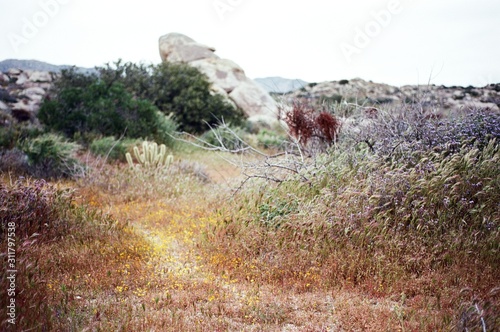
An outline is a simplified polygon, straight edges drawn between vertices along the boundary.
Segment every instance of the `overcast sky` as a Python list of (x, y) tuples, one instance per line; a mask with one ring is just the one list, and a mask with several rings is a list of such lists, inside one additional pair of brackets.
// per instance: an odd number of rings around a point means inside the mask
[(64, 64), (91, 67), (120, 59), (134, 62), (159, 63), (158, 40), (160, 36), (170, 32), (183, 33), (199, 42), (216, 48), (216, 54), (239, 64), (250, 78), (274, 76), (302, 79), (311, 82), (346, 79), (357, 77), (393, 85), (416, 84), (475, 85), (479, 86), (500, 81), (500, 0), (494, 0), (301, 0), (140, 0), (0, 0), (0, 59), (34, 59), (60, 65)]

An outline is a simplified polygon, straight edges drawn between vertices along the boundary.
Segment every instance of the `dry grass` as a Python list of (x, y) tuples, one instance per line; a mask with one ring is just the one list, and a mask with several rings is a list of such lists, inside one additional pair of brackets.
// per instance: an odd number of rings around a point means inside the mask
[[(23, 290), (17, 328), (56, 331), (437, 331), (454, 329), (462, 318), (475, 327), (480, 316), (473, 310), (476, 304), (488, 318), (489, 327), (498, 328), (498, 295), (493, 288), (498, 285), (498, 265), (491, 264), (499, 257), (473, 254), (458, 244), (456, 250), (447, 251), (432, 237), (426, 237), (435, 247), (422, 242), (415, 233), (382, 232), (378, 227), (391, 212), (384, 209), (374, 218), (374, 207), (385, 206), (378, 193), (369, 191), (369, 183), (378, 179), (369, 168), (354, 171), (343, 168), (316, 183), (286, 182), (275, 188), (266, 183), (255, 183), (236, 196), (230, 189), (240, 171), (211, 153), (188, 151), (176, 158), (174, 165), (163, 177), (134, 176), (125, 165), (101, 165), (78, 181), (53, 183), (55, 187), (76, 189), (70, 210), (66, 205), (65, 219), (70, 224), (65, 233), (42, 241), (26, 241), (19, 250), (19, 288)], [(443, 243), (448, 244), (457, 233), (444, 234)], [(498, 237), (489, 242), (493, 246), (498, 245)], [(1, 329), (8, 330), (8, 324), (4, 321)], [(425, 190), (438, 190), (437, 184)]]

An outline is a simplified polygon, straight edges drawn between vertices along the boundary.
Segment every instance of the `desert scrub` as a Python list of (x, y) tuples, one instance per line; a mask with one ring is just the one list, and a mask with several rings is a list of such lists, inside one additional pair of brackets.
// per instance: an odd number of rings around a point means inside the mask
[(66, 191), (60, 191), (49, 185), (43, 180), (30, 181), (28, 180), (17, 180), (14, 184), (10, 185), (0, 183), (0, 208), (1, 234), (3, 239), (8, 222), (14, 222), (16, 226), (16, 234), (21, 238), (27, 238), (34, 234), (46, 236), (64, 232), (66, 225), (59, 215), (63, 210), (70, 207), (69, 201), (71, 194)]
[(137, 144), (139, 140), (129, 139), (120, 139), (118, 140), (112, 136), (111, 136), (93, 140), (90, 146), (90, 150), (94, 155), (100, 156), (112, 161), (116, 160), (124, 162), (126, 161), (125, 154), (133, 149), (133, 146)]
[[(140, 138), (154, 140), (169, 145), (173, 142), (170, 136), (177, 127), (183, 131), (200, 134), (223, 119), (237, 125), (242, 124), (245, 117), (243, 111), (226, 102), (223, 97), (210, 91), (210, 84), (206, 76), (197, 69), (185, 64), (164, 63), (157, 65), (148, 65), (118, 62), (96, 68), (97, 74), (83, 74), (73, 70), (63, 70), (50, 94), (51, 98), (44, 101), (39, 112), (39, 118), (48, 128), (65, 134), (72, 139), (77, 132), (84, 133), (92, 132), (103, 136), (124, 135), (130, 138)], [(163, 117), (158, 116), (159, 112)]]
[(287, 141), (286, 134), (277, 130), (273, 130), (261, 129), (257, 135), (257, 142), (258, 146), (267, 149), (284, 149)]
[(81, 147), (77, 144), (66, 140), (61, 136), (49, 133), (33, 138), (26, 138), (20, 145), (20, 149), (28, 156), (28, 162), (30, 166), (29, 170), (32, 175), (39, 177), (49, 178), (70, 177), (75, 174), (75, 169), (80, 166), (75, 158), (75, 154)]
[(99, 77), (94, 74), (88, 75), (79, 73), (74, 70), (63, 70), (50, 92), (50, 98), (45, 99), (40, 108), (38, 117), (47, 130), (59, 133), (71, 139), (79, 139), (80, 143), (87, 145), (91, 143), (91, 138), (111, 136), (132, 138), (163, 139), (166, 144), (172, 143), (171, 135), (175, 130), (176, 126), (174, 121), (170, 118), (166, 118), (150, 100), (138, 98), (120, 82), (117, 71), (113, 77), (107, 76)]
[(496, 140), (492, 139), (485, 146), (465, 142), (459, 147), (451, 146), (447, 149), (420, 151), (410, 159), (389, 160), (366, 151), (334, 150), (328, 155), (319, 155), (303, 175), (308, 181), (299, 176), (291, 177), (274, 187), (269, 183), (255, 182), (221, 210), (219, 223), (208, 235), (207, 251), (226, 258), (218, 260), (217, 269), (227, 269), (233, 277), (246, 278), (296, 288), (300, 291), (311, 289), (331, 289), (337, 287), (356, 287), (376, 296), (392, 296), (404, 294), (409, 299), (434, 298), (439, 304), (440, 330), (458, 322), (461, 309), (459, 302), (460, 290), (464, 287), (472, 288), (478, 299), (484, 299), (491, 290), (498, 286), (500, 229), (500, 167), (500, 149)]
[(427, 112), (417, 104), (411, 104), (398, 109), (377, 109), (373, 116), (367, 119), (365, 115), (359, 114), (350, 118), (349, 125), (344, 127), (338, 142), (340, 149), (351, 149), (355, 146), (359, 149), (365, 146), (373, 153), (388, 160), (398, 161), (404, 164), (412, 160), (414, 164), (421, 154), (429, 150), (442, 151), (446, 153), (453, 153), (459, 150), (463, 144), (474, 145), (481, 150), (492, 139), (500, 140), (500, 113), (487, 110), (470, 110), (454, 113), (447, 116), (440, 116)]
[[(110, 243), (125, 230), (125, 224), (117, 222), (105, 214), (74, 203), (72, 190), (62, 190), (42, 180), (32, 180), (21, 178), (13, 183), (0, 183), (0, 213), (1, 233), (0, 244), (4, 249), (7, 244), (6, 225), (15, 223), (16, 263), (17, 276), (16, 281), (16, 315), (16, 328), (20, 330), (32, 329), (37, 330), (44, 328), (50, 330), (58, 316), (69, 310), (69, 302), (75, 297), (73, 285), (76, 275), (83, 274), (78, 268), (93, 266), (97, 270), (96, 261), (101, 267), (109, 264), (102, 261), (102, 256), (111, 249), (104, 243)], [(8, 297), (2, 292), (0, 305), (7, 307)], [(6, 278), (1, 278), (0, 285), (2, 290), (8, 289)], [(0, 329), (7, 330), (7, 322), (3, 319)]]
[[(87, 168), (87, 172), (76, 180), (76, 185), (85, 192), (100, 192), (102, 197), (91, 199), (96, 206), (101, 206), (111, 197), (118, 203), (134, 201), (140, 201), (154, 199), (161, 197), (166, 199), (180, 196), (197, 188), (208, 180), (208, 175), (203, 164), (187, 160), (182, 160), (179, 156), (173, 161), (168, 149), (166, 149), (166, 153), (162, 160), (162, 167), (144, 167), (135, 156), (134, 150), (130, 155), (132, 164), (111, 163), (103, 163)], [(143, 153), (142, 145), (137, 147), (139, 159)], [(162, 149), (157, 145), (158, 152)]]
[(218, 147), (229, 150), (233, 151), (237, 151), (245, 148), (246, 147), (244, 142), (248, 139), (248, 133), (239, 127), (233, 128), (229, 126), (227, 128), (222, 126), (212, 128), (201, 136), (201, 139), (205, 142), (210, 146)]

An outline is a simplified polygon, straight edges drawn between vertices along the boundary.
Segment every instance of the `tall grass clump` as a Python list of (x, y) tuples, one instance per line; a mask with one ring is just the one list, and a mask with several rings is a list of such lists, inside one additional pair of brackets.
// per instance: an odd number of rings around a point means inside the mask
[(0, 183), (0, 202), (2, 207), (0, 211), (1, 229), (2, 240), (9, 221), (16, 223), (16, 234), (21, 238), (27, 238), (33, 235), (53, 236), (65, 232), (65, 227), (68, 226), (62, 218), (59, 218), (59, 213), (64, 211), (65, 208), (69, 208), (70, 192), (55, 189), (43, 180), (27, 181), (29, 180), (18, 180), (11, 185)]
[[(137, 265), (139, 272), (141, 264), (147, 262), (149, 249), (143, 239), (132, 232), (125, 222), (118, 222), (109, 216), (90, 207), (78, 204), (73, 190), (61, 189), (42, 180), (19, 179), (12, 183), (0, 183), (0, 246), (7, 249), (7, 229), (15, 241), (15, 255), (16, 287), (15, 294), (16, 312), (15, 327), (2, 318), (0, 330), (4, 331), (15, 330), (73, 330), (88, 317), (79, 311), (80, 302), (93, 298), (101, 291), (111, 293), (116, 285), (116, 275), (110, 271), (124, 270), (126, 266)], [(9, 300), (6, 291), (11, 284), (4, 272), (0, 281), (0, 305), (6, 309)], [(98, 282), (98, 287), (89, 287)], [(138, 256), (138, 263), (134, 262)]]
[[(498, 137), (500, 130), (500, 115), (484, 111), (475, 111), (452, 119), (427, 117), (414, 109), (415, 114), (380, 114), (356, 128), (344, 128), (352, 132), (340, 134), (336, 147), (305, 162), (300, 174), (290, 176), (275, 186), (269, 183), (256, 181), (232, 201), (228, 208), (221, 208), (219, 224), (209, 233), (208, 251), (218, 257), (219, 267), (237, 278), (249, 278), (296, 288), (302, 291), (343, 287), (355, 287), (375, 296), (401, 297), (413, 304), (413, 315), (432, 312), (436, 316), (419, 327), (424, 330), (438, 330), (457, 326), (464, 315), (475, 317), (483, 309), (473, 312), (468, 301), (463, 301), (460, 290), (468, 288), (478, 303), (483, 303), (493, 330), (500, 324), (492, 309), (500, 306), (497, 298), (487, 295), (497, 287), (500, 268), (500, 149)], [(266, 272), (252, 275), (253, 270)]]

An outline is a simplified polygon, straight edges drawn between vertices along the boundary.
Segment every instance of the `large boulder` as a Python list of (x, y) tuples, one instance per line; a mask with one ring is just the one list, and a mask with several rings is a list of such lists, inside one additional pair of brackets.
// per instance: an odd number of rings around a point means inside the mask
[(231, 60), (221, 58), (215, 54), (215, 48), (201, 44), (186, 36), (178, 33), (170, 33), (161, 37), (159, 41), (159, 48), (162, 61), (167, 62), (177, 62), (186, 63), (196, 68), (206, 75), (211, 83), (213, 91), (224, 96), (233, 104), (244, 111), (247, 116), (252, 120), (266, 121), (271, 122), (277, 120), (278, 108), (276, 103), (272, 97), (258, 84), (246, 76), (243, 69)]
[(196, 42), (192, 39), (184, 35), (177, 33), (171, 33), (160, 37), (159, 42), (161, 61), (178, 62), (189, 62), (201, 59), (212, 58), (218, 58), (214, 53), (215, 49)]

